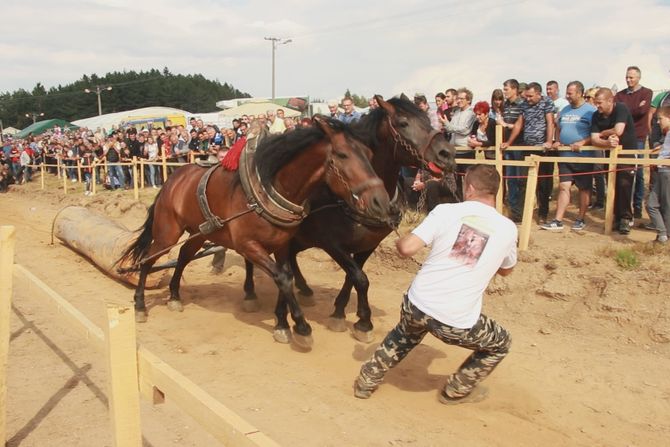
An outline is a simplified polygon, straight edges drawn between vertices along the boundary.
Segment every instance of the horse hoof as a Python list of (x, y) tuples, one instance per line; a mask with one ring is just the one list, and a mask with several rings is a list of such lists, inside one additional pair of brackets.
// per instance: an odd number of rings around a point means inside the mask
[(147, 320), (147, 314), (146, 310), (136, 310), (135, 313), (135, 321), (138, 323), (145, 323)]
[(311, 297), (314, 293), (312, 289), (306, 286), (302, 288), (298, 287), (299, 294), (303, 296), (304, 297)]
[(328, 327), (331, 331), (338, 332), (345, 332), (347, 328), (346, 325), (346, 319), (342, 318), (329, 317), (328, 323)]
[(273, 337), (275, 341), (279, 343), (286, 344), (290, 343), (291, 339), (291, 334), (289, 330), (287, 329), (275, 329), (273, 332)]
[(297, 346), (302, 349), (306, 350), (310, 350), (312, 348), (313, 344), (313, 338), (311, 335), (305, 336), (294, 333), (293, 336), (293, 340), (296, 346)]
[(170, 299), (172, 300), (168, 300), (167, 305), (168, 309), (171, 311), (179, 312), (183, 312), (184, 309), (181, 301), (180, 300)]
[(258, 312), (260, 309), (260, 305), (257, 299), (244, 299), (243, 302), (242, 306), (244, 311), (249, 313)]
[(371, 331), (364, 332), (354, 328), (353, 330), (353, 334), (356, 339), (361, 342), (366, 343), (371, 343), (374, 339), (373, 332)]
[(312, 307), (316, 305), (316, 302), (312, 295), (299, 295), (298, 297), (298, 301), (301, 306), (308, 307)]

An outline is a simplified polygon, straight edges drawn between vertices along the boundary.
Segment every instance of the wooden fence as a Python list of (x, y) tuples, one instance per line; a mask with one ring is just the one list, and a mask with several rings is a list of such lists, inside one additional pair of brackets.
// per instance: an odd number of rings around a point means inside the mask
[[(502, 213), (503, 209), (503, 171), (506, 166), (520, 166), (528, 168), (528, 173), (524, 206), (521, 226), (519, 232), (519, 251), (528, 249), (531, 230), (533, 223), (532, 217), (536, 199), (535, 192), (538, 181), (539, 164), (564, 162), (575, 163), (603, 164), (607, 165), (608, 184), (605, 207), (605, 235), (611, 234), (613, 223), (614, 203), (615, 169), (618, 164), (635, 164), (644, 166), (659, 165), (670, 166), (670, 160), (649, 159), (650, 150), (623, 150), (620, 146), (611, 150), (609, 157), (600, 158), (596, 157), (553, 157), (549, 155), (572, 151), (569, 147), (563, 146), (548, 152), (542, 156), (534, 155), (526, 156), (524, 160), (504, 160), (500, 146), (502, 142), (502, 127), (498, 125), (496, 129), (496, 138), (495, 145), (489, 148), (479, 148), (475, 150), (475, 159), (456, 159), (457, 164), (490, 164), (495, 166), (501, 177), (501, 182), (496, 201), (496, 209)], [(144, 166), (151, 165), (162, 166), (163, 180), (167, 180), (167, 166), (181, 166), (189, 163), (178, 163), (168, 162), (164, 154), (160, 162), (151, 162), (134, 158), (131, 162), (121, 163), (111, 163), (103, 162), (93, 166), (101, 166), (106, 170), (112, 165), (131, 166), (133, 174), (133, 190), (134, 198), (138, 201), (140, 188), (144, 188)], [(541, 151), (542, 147), (532, 146), (511, 146), (506, 151), (536, 152)], [(58, 166), (60, 176), (60, 170), (63, 166), (59, 161), (58, 165), (34, 165), (42, 170), (42, 189), (44, 189), (44, 166)], [(96, 180), (94, 167), (92, 182), (92, 194), (96, 194)], [(591, 146), (584, 146), (582, 150), (603, 150), (603, 148)], [(485, 152), (494, 152), (496, 158), (490, 159), (485, 159)], [(63, 189), (67, 195), (67, 176), (64, 176)], [(81, 178), (81, 166), (78, 162), (78, 178)], [(472, 150), (468, 147), (457, 147), (456, 150)], [(645, 157), (631, 160), (632, 155)], [(189, 154), (190, 162), (193, 162), (193, 154)], [(554, 177), (558, 176), (556, 169)]]
[(256, 428), (144, 347), (136, 345), (134, 312), (131, 307), (107, 305), (107, 324), (103, 330), (95, 325), (59, 294), (21, 265), (13, 263), (15, 230), (10, 226), (0, 226), (0, 441), (3, 445), (7, 438), (6, 427), (6, 372), (10, 332), (9, 325), (11, 306), (13, 273), (16, 273), (39, 288), (57, 312), (67, 321), (67, 325), (97, 349), (105, 350), (109, 367), (108, 390), (110, 420), (114, 443), (116, 447), (141, 446), (142, 442), (139, 400), (141, 396), (156, 404), (169, 399), (203, 426), (206, 430), (223, 444), (246, 447), (278, 447), (276, 443)]

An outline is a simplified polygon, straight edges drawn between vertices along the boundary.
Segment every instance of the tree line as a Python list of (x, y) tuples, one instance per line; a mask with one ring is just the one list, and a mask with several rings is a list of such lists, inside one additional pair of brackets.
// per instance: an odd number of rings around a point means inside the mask
[[(57, 118), (72, 121), (97, 115), (98, 109), (96, 86), (105, 89), (101, 92), (102, 114), (153, 106), (162, 106), (178, 108), (194, 112), (213, 112), (218, 110), (215, 105), (216, 101), (242, 97), (251, 97), (248, 93), (242, 92), (227, 83), (207, 79), (200, 74), (189, 75), (171, 74), (167, 67), (162, 70), (112, 72), (101, 76), (95, 74), (83, 75), (81, 79), (64, 86), (60, 85), (46, 89), (40, 82), (29, 92), (24, 89), (8, 92), (0, 93), (0, 118), (5, 128), (10, 126), (21, 129), (33, 123), (33, 113), (38, 120)], [(86, 94), (84, 89), (89, 89), (92, 93)], [(106, 90), (110, 85), (112, 90)]]

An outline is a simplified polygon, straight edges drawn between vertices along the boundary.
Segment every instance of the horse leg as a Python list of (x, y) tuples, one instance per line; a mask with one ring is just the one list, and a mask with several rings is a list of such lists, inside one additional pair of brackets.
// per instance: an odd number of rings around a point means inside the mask
[[(307, 322), (293, 290), (293, 277), (289, 260), (289, 251), (288, 247), (275, 253), (275, 258), (277, 262), (278, 272), (275, 281), (279, 290), (279, 294), (277, 307), (279, 314), (283, 313), (284, 320), (286, 319), (285, 310), (287, 304), (291, 315), (294, 322), (293, 331), (293, 341), (300, 347), (304, 349), (311, 349), (313, 342), (311, 334), (312, 330), (310, 325)], [(280, 305), (284, 309), (279, 309)]]
[(354, 325), (354, 336), (360, 341), (369, 343), (373, 340), (372, 335), (373, 325), (371, 321), (371, 311), (368, 299), (369, 281), (367, 276), (363, 270), (363, 266), (374, 250), (370, 250), (354, 254), (354, 259), (358, 267), (354, 284), (357, 294), (357, 315), (360, 319)]
[(183, 308), (179, 292), (181, 279), (185, 268), (195, 255), (204, 243), (204, 238), (196, 238), (185, 243), (181, 248), (178, 257), (177, 265), (175, 269), (169, 285), (170, 295), (167, 305), (168, 310), (182, 312)]
[(245, 272), (246, 270), (244, 285), (245, 297), (242, 305), (245, 312), (256, 312), (260, 310), (260, 305), (258, 302), (257, 296), (255, 293), (255, 285), (253, 277), (254, 266), (252, 262), (251, 262), (245, 258)]
[(328, 321), (327, 325), (330, 330), (337, 332), (343, 332), (347, 330), (345, 309), (348, 302), (352, 286), (354, 285), (357, 271), (360, 271), (355, 261), (351, 255), (339, 247), (329, 247), (324, 249), (331, 257), (345, 272), (345, 282), (335, 301), (335, 308)]
[(299, 266), (297, 262), (297, 254), (304, 250), (296, 241), (295, 239), (292, 239), (289, 246), (289, 260), (292, 272), (294, 276), (294, 284), (298, 289), (300, 294), (304, 296), (313, 296), (313, 291), (307, 284), (305, 279), (300, 270)]
[(143, 323), (147, 321), (147, 313), (145, 301), (145, 296), (144, 291), (145, 289), (146, 279), (149, 273), (151, 266), (147, 263), (142, 265), (140, 269), (140, 273), (137, 287), (135, 292), (134, 297), (135, 321), (139, 323)]

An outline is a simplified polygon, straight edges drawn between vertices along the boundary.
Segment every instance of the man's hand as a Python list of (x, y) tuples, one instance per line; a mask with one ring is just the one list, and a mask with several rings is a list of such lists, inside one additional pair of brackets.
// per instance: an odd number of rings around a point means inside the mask
[(571, 150), (574, 152), (580, 152), (581, 146), (581, 145), (577, 143), (574, 143), (570, 145)]
[(551, 142), (545, 142), (542, 147), (546, 150), (551, 150), (553, 145), (553, 143)]
[(500, 147), (501, 151), (505, 151), (509, 146), (509, 144), (510, 143), (505, 142), (501, 143)]

